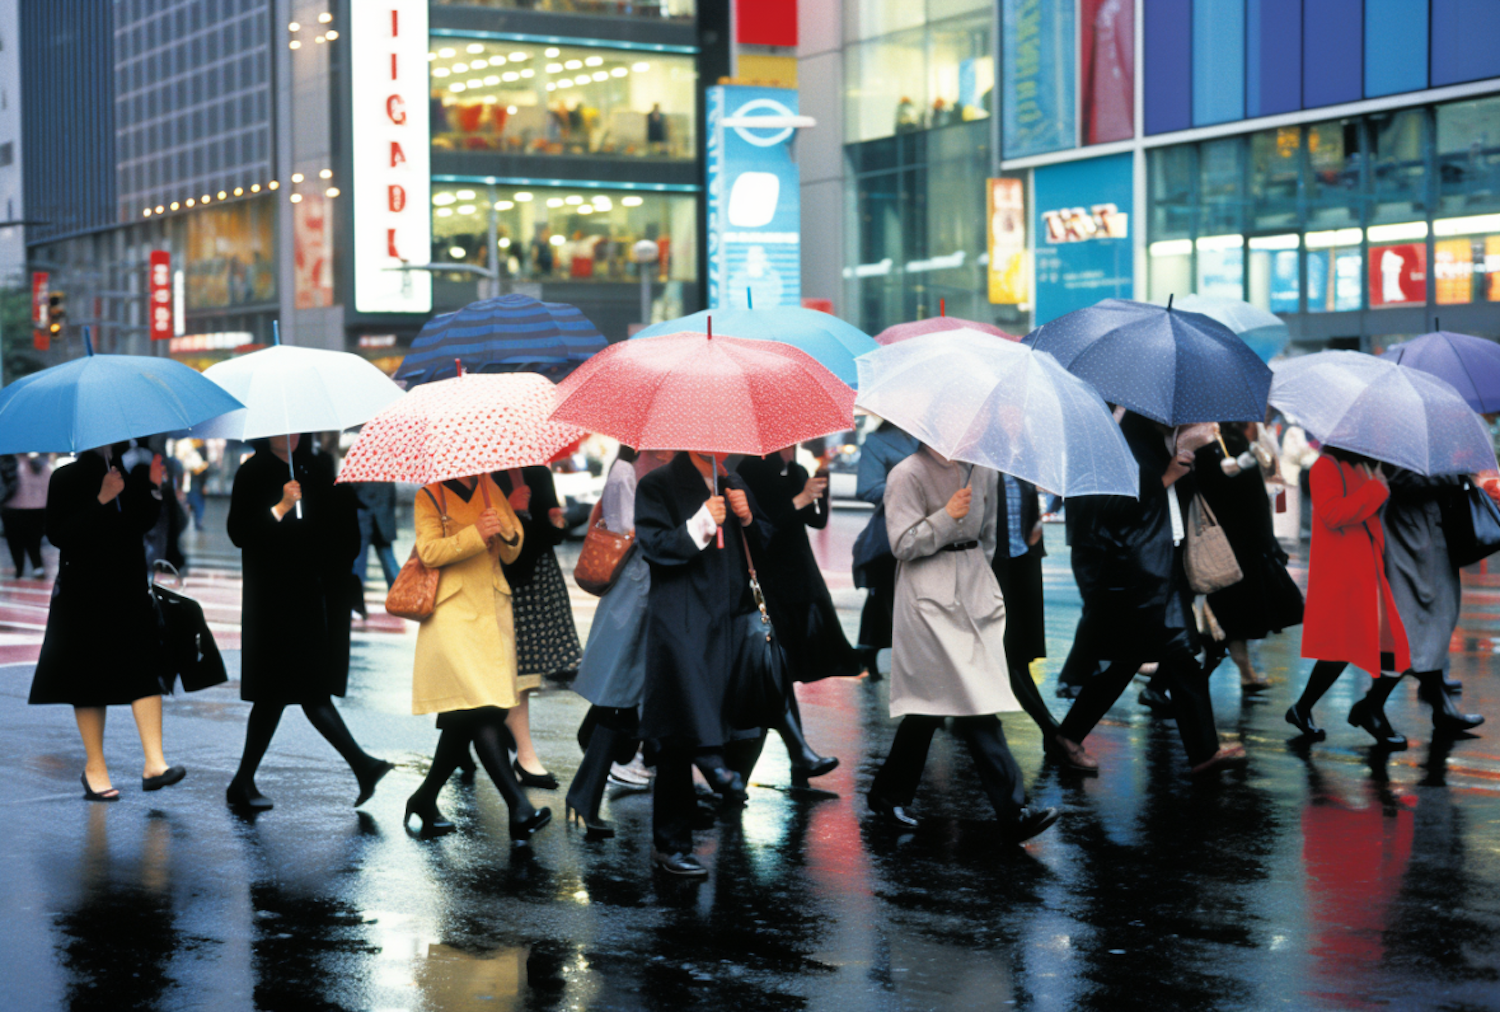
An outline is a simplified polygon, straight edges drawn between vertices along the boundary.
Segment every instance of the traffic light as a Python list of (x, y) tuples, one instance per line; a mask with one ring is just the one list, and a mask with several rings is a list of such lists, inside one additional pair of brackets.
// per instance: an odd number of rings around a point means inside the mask
[(49, 293), (48, 302), (48, 331), (53, 335), (60, 335), (66, 320), (66, 293), (54, 291)]

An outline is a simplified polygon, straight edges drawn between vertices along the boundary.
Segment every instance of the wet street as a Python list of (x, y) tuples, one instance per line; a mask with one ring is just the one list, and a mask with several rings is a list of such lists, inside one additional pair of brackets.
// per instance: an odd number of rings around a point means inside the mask
[[(151, 795), (139, 791), (139, 748), (126, 710), (112, 711), (107, 745), (120, 804), (80, 801), (81, 743), (67, 710), (26, 706), (32, 667), (22, 652), (0, 657), (0, 799), (7, 857), (0, 879), (0, 1009), (134, 1010), (763, 1009), (1034, 1009), (1043, 1010), (1428, 1009), (1449, 1012), (1500, 1008), (1500, 680), (1494, 672), (1500, 628), (1500, 577), (1469, 576), (1454, 660), (1466, 707), (1489, 715), (1482, 737), (1433, 744), (1427, 710), (1403, 681), (1388, 710), (1413, 747), (1385, 757), (1343, 718), (1365, 685), (1351, 669), (1317, 709), (1329, 740), (1303, 748), (1281, 716), (1306, 677), (1295, 632), (1251, 650), (1275, 688), (1262, 698), (1243, 699), (1229, 662), (1213, 678), (1220, 733), (1247, 746), (1249, 767), (1203, 783), (1191, 782), (1173, 723), (1153, 718), (1129, 690), (1088, 743), (1104, 772), (1084, 780), (1043, 764), (1038, 731), (1021, 713), (1003, 719), (1034, 801), (1062, 808), (1062, 822), (1023, 849), (1003, 847), (965, 751), (940, 733), (915, 806), (922, 828), (901, 835), (870, 817), (862, 796), (893, 735), (885, 681), (836, 679), (801, 688), (809, 740), (843, 762), (813, 790), (790, 790), (785, 750), (773, 739), (756, 772), (747, 809), (719, 815), (698, 841), (711, 877), (700, 886), (665, 880), (650, 868), (649, 794), (609, 795), (604, 812), (619, 836), (597, 843), (564, 826), (562, 792), (531, 791), (556, 817), (529, 850), (510, 850), (504, 806), (491, 783), (454, 780), (439, 802), (460, 832), (431, 842), (404, 833), (400, 817), (437, 741), (431, 718), (409, 715), (414, 634), (382, 616), (356, 632), (350, 695), (340, 706), (364, 748), (399, 764), (368, 805), (354, 810), (355, 779), (300, 714), (289, 710), (258, 780), (277, 808), (251, 821), (227, 811), (222, 794), (237, 761), (249, 705), (239, 702), (233, 649), (229, 685), (166, 702), (168, 757), (190, 769), (182, 785)], [(1048, 528), (1049, 658), (1034, 671), (1055, 714), (1066, 707), (1052, 692), (1079, 610), (1060, 527)], [(533, 727), (543, 759), (566, 785), (581, 757), (573, 736), (587, 704), (554, 685), (532, 703)], [(851, 635), (863, 596), (847, 578), (849, 544), (866, 516), (842, 510), (815, 542)], [(4, 584), (0, 603), (33, 600), (0, 624), (0, 645), (24, 651), (46, 591)], [(230, 629), (234, 576), (229, 571), (198, 576), (187, 590), (229, 602), (209, 618)], [(574, 591), (584, 632), (593, 600)]]

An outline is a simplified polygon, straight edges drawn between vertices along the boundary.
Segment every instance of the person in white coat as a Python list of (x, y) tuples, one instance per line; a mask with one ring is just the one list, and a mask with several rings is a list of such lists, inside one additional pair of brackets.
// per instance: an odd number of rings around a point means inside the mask
[(890, 713), (902, 720), (885, 763), (876, 775), (867, 799), (871, 810), (897, 825), (914, 828), (918, 821), (907, 812), (923, 772), (932, 735), (947, 717), (969, 750), (1007, 839), (1019, 843), (1043, 831), (1058, 819), (1055, 808), (1028, 809), (1020, 771), (1008, 748), (998, 713), (1021, 709), (1010, 688), (1004, 647), (1005, 605), (990, 563), (996, 545), (1000, 491), (997, 471), (951, 462), (925, 445), (891, 471), (883, 499), (892, 551), (898, 561), (894, 612)]

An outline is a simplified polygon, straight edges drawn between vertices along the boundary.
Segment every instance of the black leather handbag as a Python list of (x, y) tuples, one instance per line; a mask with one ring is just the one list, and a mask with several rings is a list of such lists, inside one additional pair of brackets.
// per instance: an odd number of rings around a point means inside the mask
[(1442, 509), (1443, 527), (1450, 557), (1454, 564), (1461, 567), (1473, 564), (1486, 558), (1500, 550), (1500, 508), (1483, 489), (1465, 480), (1461, 494), (1456, 494), (1444, 502)]
[(152, 582), (150, 590), (157, 615), (162, 648), (168, 676), (163, 688), (168, 694), (172, 692), (179, 676), (185, 691), (194, 692), (227, 682), (227, 673), (222, 657), (207, 623), (201, 606), (193, 599)]
[(784, 714), (787, 706), (788, 667), (783, 648), (778, 643), (748, 546), (741, 531), (740, 539), (745, 552), (751, 589), (758, 609), (735, 618), (736, 653), (726, 706), (731, 727), (737, 730), (747, 730), (774, 726)]

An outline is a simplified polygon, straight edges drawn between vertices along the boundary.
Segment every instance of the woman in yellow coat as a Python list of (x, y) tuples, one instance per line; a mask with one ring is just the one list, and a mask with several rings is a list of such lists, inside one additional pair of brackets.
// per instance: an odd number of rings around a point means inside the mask
[(510, 591), (501, 564), (515, 560), (521, 550), (522, 528), (510, 505), (487, 476), (433, 483), (416, 496), (416, 551), (424, 565), (440, 572), (433, 613), (419, 626), (413, 682), (413, 713), (438, 713), (439, 742), (428, 776), (407, 803), (406, 820), (420, 816), (423, 835), (438, 835), (455, 829), (436, 807), (438, 792), (468, 755), (470, 744), (509, 807), (511, 840), (522, 844), (551, 819), (550, 808), (534, 809), (517, 783), (509, 761), (505, 713), (519, 702)]

